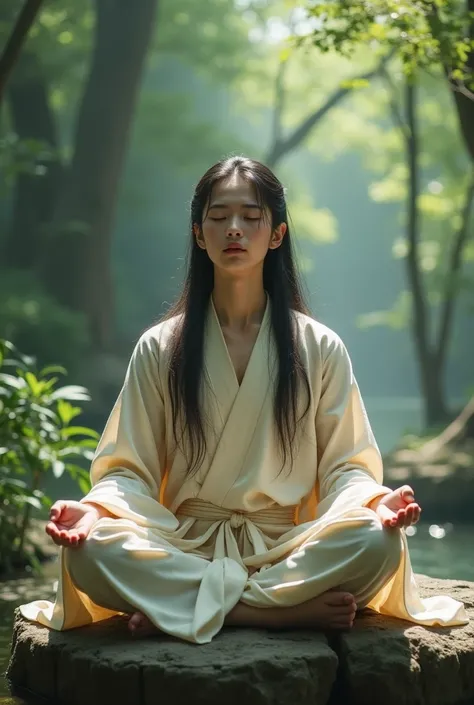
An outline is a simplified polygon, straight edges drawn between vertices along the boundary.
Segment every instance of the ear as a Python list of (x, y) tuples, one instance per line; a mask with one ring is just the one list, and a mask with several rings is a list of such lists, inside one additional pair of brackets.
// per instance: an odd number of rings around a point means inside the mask
[(195, 236), (197, 245), (202, 249), (206, 249), (206, 245), (202, 232), (201, 228), (196, 224), (193, 224), (193, 232)]
[(269, 245), (269, 249), (277, 249), (282, 243), (284, 237), (287, 231), (287, 224), (283, 222), (272, 232), (272, 234)]

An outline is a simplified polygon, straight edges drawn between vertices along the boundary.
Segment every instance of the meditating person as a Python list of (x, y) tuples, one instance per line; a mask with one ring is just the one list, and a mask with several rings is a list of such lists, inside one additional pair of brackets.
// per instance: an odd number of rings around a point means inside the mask
[(79, 501), (55, 501), (45, 530), (60, 548), (60, 577), (55, 603), (39, 600), (20, 607), (23, 616), (56, 630), (66, 630), (120, 614), (129, 615), (129, 629), (135, 636), (162, 632), (199, 645), (211, 641), (225, 625), (276, 628), (350, 629), (357, 611), (364, 607), (423, 625), (462, 625), (468, 621), (464, 605), (447, 595), (421, 599), (414, 579), (404, 529), (419, 520), (421, 510), (409, 485), (393, 490), (383, 485), (382, 462), (344, 343), (336, 333), (310, 316), (304, 303), (294, 261), (283, 185), (265, 165), (245, 157), (230, 157), (211, 167), (198, 183), (192, 200), (189, 267), (181, 297), (161, 321), (142, 334), (133, 352), (122, 389), (106, 425), (91, 466), (92, 490)]

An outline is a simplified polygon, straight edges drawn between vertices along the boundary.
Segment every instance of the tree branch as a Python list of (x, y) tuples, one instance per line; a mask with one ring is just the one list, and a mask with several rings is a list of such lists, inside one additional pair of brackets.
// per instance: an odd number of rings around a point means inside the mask
[[(284, 139), (275, 140), (270, 148), (264, 161), (270, 168), (274, 168), (278, 161), (298, 146), (308, 135), (315, 126), (325, 117), (328, 112), (345, 98), (348, 94), (352, 92), (353, 88), (349, 87), (336, 89), (324, 104), (313, 113), (306, 117), (294, 131)], [(393, 52), (389, 52), (381, 61), (377, 67), (367, 72), (352, 79), (357, 81), (364, 80), (370, 80), (381, 72), (393, 55)]]
[(435, 457), (445, 445), (457, 439), (465, 430), (467, 424), (474, 414), (474, 397), (472, 397), (457, 418), (443, 430), (443, 432), (423, 445), (419, 452), (420, 461), (426, 461)]
[(0, 103), (3, 96), (5, 86), (12, 71), (28, 33), (42, 4), (43, 0), (26, 0), (26, 1), (17, 19), (6, 45), (0, 60)]
[(419, 265), (418, 257), (419, 215), (417, 202), (419, 190), (418, 157), (419, 147), (416, 114), (416, 87), (413, 79), (408, 79), (406, 89), (406, 104), (407, 124), (409, 131), (407, 139), (407, 160), (409, 169), (408, 212), (408, 240), (409, 246), (407, 256), (407, 270), (409, 283), (413, 296), (413, 310), (414, 314), (413, 323), (414, 328), (413, 333), (419, 349), (422, 367), (426, 365), (431, 354), (428, 335), (429, 324), (428, 317), (428, 310), (425, 299)]
[(393, 121), (399, 128), (406, 143), (408, 141), (410, 134), (408, 126), (400, 111), (395, 98), (396, 89), (388, 72), (385, 67), (381, 70), (381, 74), (388, 87), (390, 108), (391, 110)]
[(439, 370), (444, 363), (456, 301), (455, 292), (458, 275), (462, 266), (462, 257), (469, 235), (469, 227), (471, 212), (474, 201), (474, 167), (471, 173), (471, 177), (467, 187), (465, 203), (462, 212), (462, 218), (460, 227), (453, 239), (454, 240), (448, 266), (448, 270), (442, 306), (440, 326), (437, 344), (435, 353)]
[(275, 82), (275, 100), (272, 121), (272, 144), (279, 144), (280, 142), (282, 131), (282, 119), (285, 103), (284, 80), (284, 75), (287, 61), (283, 60), (279, 64)]

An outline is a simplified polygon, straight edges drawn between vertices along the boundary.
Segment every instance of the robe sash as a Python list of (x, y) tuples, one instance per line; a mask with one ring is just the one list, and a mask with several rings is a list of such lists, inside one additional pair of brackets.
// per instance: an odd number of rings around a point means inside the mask
[(217, 532), (215, 543), (214, 558), (222, 558), (227, 556), (233, 559), (245, 568), (245, 563), (242, 557), (233, 531), (241, 528), (245, 530), (256, 554), (266, 553), (267, 548), (261, 526), (278, 526), (288, 530), (294, 526), (295, 506), (275, 506), (254, 512), (235, 511), (197, 498), (187, 500), (181, 504), (176, 513), (177, 518), (188, 517), (194, 520), (200, 519), (211, 522), (210, 526), (198, 540), (190, 540), (189, 545), (195, 548), (206, 542), (211, 535)]

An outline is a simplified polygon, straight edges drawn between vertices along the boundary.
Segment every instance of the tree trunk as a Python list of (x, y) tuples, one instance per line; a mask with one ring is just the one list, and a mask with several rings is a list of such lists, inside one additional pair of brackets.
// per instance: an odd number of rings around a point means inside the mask
[[(467, 87), (471, 94), (454, 89), (453, 94), (455, 105), (458, 115), (461, 133), (463, 137), (465, 145), (474, 163), (474, 63), (474, 48), (472, 48), (469, 54), (466, 64), (466, 69), (470, 76)], [(474, 0), (466, 0), (467, 11), (471, 19), (469, 37), (472, 43), (474, 40)], [(449, 81), (449, 69), (444, 68), (448, 74)]]
[(446, 399), (444, 380), (445, 376), (445, 368), (441, 369), (434, 356), (430, 355), (429, 359), (422, 362), (421, 376), (423, 396), (424, 420), (426, 427), (431, 428), (446, 424), (451, 418)]
[(474, 100), (461, 93), (455, 90), (454, 89), (453, 94), (459, 121), (460, 128), (464, 143), (472, 160), (474, 161)]
[(106, 348), (111, 339), (113, 319), (113, 286), (110, 261), (113, 223), (118, 189), (144, 63), (153, 30), (157, 0), (141, 0), (138, 4), (119, 0), (96, 0), (96, 38), (91, 67), (77, 122), (74, 155), (63, 185), (53, 226), (52, 237), (43, 265), (43, 275), (45, 284), (61, 303), (86, 314), (90, 322), (93, 339), (98, 348)]
[[(452, 79), (452, 67), (447, 59), (443, 65), (444, 73), (452, 91), (454, 104), (458, 117), (461, 135), (464, 141), (465, 146), (470, 156), (474, 161), (474, 48), (471, 48), (465, 64), (467, 76), (466, 85), (460, 85)], [(440, 42), (442, 53), (449, 57), (452, 48), (443, 31), (443, 21), (440, 15), (440, 5), (432, 0), (430, 4), (430, 10), (427, 16), (433, 36)], [(474, 42), (474, 0), (465, 0), (466, 8), (466, 16), (470, 19), (468, 37), (469, 41)]]
[(24, 5), (18, 16), (14, 26), (0, 59), (0, 103), (2, 99), (5, 87), (25, 41), (29, 31), (44, 0), (26, 0)]
[[(16, 180), (13, 198), (13, 208), (11, 226), (6, 239), (3, 261), (8, 268), (33, 269), (37, 262), (41, 249), (42, 229), (52, 221), (58, 186), (60, 182), (61, 165), (56, 155), (50, 159), (35, 159), (36, 166), (46, 171), (41, 175), (34, 175), (27, 173), (19, 173)], [(55, 153), (58, 145), (55, 119), (49, 103), (47, 86), (36, 56), (26, 53), (20, 60), (7, 91), (14, 130), (20, 140), (32, 140), (43, 143)]]
[(407, 140), (407, 160), (409, 171), (409, 181), (407, 210), (408, 214), (407, 230), (408, 240), (408, 252), (406, 260), (408, 283), (413, 299), (412, 334), (420, 376), (421, 389), (424, 405), (424, 417), (426, 425), (433, 426), (446, 420), (447, 412), (443, 379), (444, 369), (440, 369), (437, 358), (431, 349), (429, 337), (430, 331), (429, 308), (424, 292), (419, 262), (419, 254), (418, 249), (420, 232), (419, 215), (417, 200), (419, 191), (419, 146), (416, 104), (416, 89), (415, 78), (407, 79), (406, 92)]
[(444, 369), (452, 334), (452, 328), (455, 308), (458, 297), (459, 289), (458, 279), (462, 269), (463, 257), (469, 238), (472, 212), (474, 203), (474, 165), (467, 185), (465, 201), (462, 209), (460, 226), (454, 235), (447, 266), (446, 279), (441, 307), (439, 333), (435, 353), (436, 362), (439, 370)]

